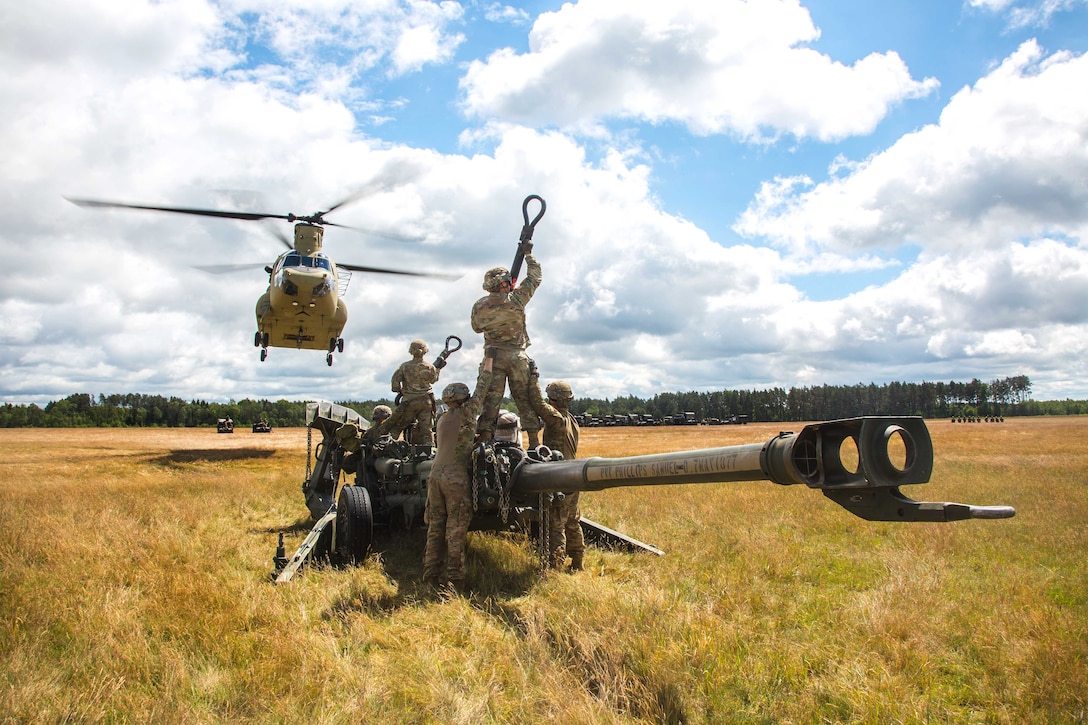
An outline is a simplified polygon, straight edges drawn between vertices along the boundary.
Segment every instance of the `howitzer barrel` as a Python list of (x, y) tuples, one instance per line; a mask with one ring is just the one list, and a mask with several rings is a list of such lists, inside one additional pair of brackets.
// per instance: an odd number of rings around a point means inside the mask
[(527, 461), (516, 469), (509, 490), (519, 494), (552, 492), (597, 491), (612, 487), (650, 485), (768, 480), (781, 485), (803, 484), (822, 490), (826, 496), (858, 516), (871, 520), (900, 521), (947, 521), (974, 518), (1009, 518), (1016, 512), (1010, 507), (920, 502), (907, 498), (897, 490), (900, 485), (926, 483), (931, 477), (933, 458), (932, 440), (923, 420), (918, 417), (867, 417), (810, 424), (798, 434), (784, 432), (764, 443), (610, 459), (600, 458), (542, 463)]

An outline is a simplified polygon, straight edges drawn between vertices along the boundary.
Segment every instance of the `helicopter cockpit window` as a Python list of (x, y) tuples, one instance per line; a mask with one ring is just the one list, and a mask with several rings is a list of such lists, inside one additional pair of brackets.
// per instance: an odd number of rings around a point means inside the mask
[(283, 267), (305, 267), (326, 269), (331, 271), (331, 263), (329, 259), (322, 254), (315, 256), (307, 256), (301, 255), (297, 252), (289, 252), (284, 258), (283, 263)]

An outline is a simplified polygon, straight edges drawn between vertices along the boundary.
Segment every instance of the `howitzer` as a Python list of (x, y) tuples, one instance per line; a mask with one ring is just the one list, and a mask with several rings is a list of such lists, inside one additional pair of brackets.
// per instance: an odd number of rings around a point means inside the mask
[(596, 458), (561, 462), (543, 466), (520, 466), (513, 474), (509, 488), (514, 495), (556, 491), (594, 491), (620, 486), (653, 485), (768, 480), (781, 485), (803, 484), (822, 491), (824, 495), (861, 518), (874, 521), (950, 521), (974, 518), (1010, 518), (1016, 511), (1009, 506), (980, 506), (943, 502), (919, 502), (900, 493), (899, 486), (929, 482), (933, 463), (932, 442), (922, 417), (866, 417), (810, 424), (797, 435), (786, 431), (764, 443), (614, 459)]
[[(973, 518), (1009, 518), (1015, 514), (1013, 507), (915, 501), (900, 492), (900, 486), (929, 482), (933, 465), (933, 445), (924, 421), (917, 417), (864, 417), (810, 424), (798, 434), (783, 432), (763, 443), (628, 457), (567, 460), (543, 446), (526, 451), (516, 444), (488, 441), (475, 446), (471, 465), (473, 530), (511, 531), (541, 529), (552, 496), (579, 491), (596, 491), (616, 487), (767, 480), (782, 485), (805, 484), (862, 518), (875, 521), (952, 521)], [(308, 506), (318, 523), (293, 560), (277, 552), (277, 581), (285, 581), (310, 554), (330, 554), (343, 561), (365, 557), (371, 545), (373, 529), (400, 520), (410, 526), (426, 505), (426, 487), (433, 451), (388, 438), (361, 445), (352, 453), (338, 421), (347, 418), (338, 405), (320, 404), (314, 422), (326, 435), (318, 456), (319, 464), (307, 482), (317, 479), (328, 496), (314, 497), (306, 485)], [(582, 518), (587, 538), (661, 553), (654, 548)], [(355, 482), (342, 486), (335, 505), (327, 483), (334, 472), (355, 473)]]

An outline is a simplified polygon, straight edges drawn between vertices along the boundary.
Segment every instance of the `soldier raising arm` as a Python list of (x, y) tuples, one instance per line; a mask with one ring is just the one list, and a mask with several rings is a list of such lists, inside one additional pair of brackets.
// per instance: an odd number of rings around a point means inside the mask
[(409, 349), (412, 359), (401, 364), (394, 373), (391, 380), (392, 392), (398, 394), (397, 408), (387, 422), (383, 423), (381, 434), (389, 433), (395, 440), (404, 429), (408, 429), (407, 439), (414, 445), (434, 446), (432, 434), (433, 417), (435, 406), (431, 385), (439, 379), (440, 371), (432, 364), (422, 359), (429, 348), (423, 340), (417, 339), (410, 343)]
[(532, 243), (521, 242), (528, 273), (518, 288), (513, 288), (509, 271), (504, 267), (494, 267), (484, 275), (483, 288), (490, 293), (476, 302), (472, 308), (471, 321), (473, 330), (484, 335), (484, 347), (495, 350), (494, 375), (481, 412), (478, 427), (481, 437), (487, 439), (492, 437), (501, 399), (509, 382), (510, 393), (518, 408), (523, 427), (528, 434), (530, 448), (539, 445), (539, 422), (529, 400), (528, 383), (531, 362), (525, 351), (531, 343), (526, 328), (526, 306), (542, 281), (541, 266), (531, 254)]

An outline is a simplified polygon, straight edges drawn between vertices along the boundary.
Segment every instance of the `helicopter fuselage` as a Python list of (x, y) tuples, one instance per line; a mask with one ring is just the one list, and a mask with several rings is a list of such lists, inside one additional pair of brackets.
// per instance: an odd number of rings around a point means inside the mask
[(321, 227), (304, 223), (296, 225), (295, 248), (279, 257), (271, 268), (268, 289), (257, 302), (256, 311), (258, 331), (256, 341), (262, 348), (273, 347), (326, 350), (331, 354), (334, 348), (342, 349), (343, 343), (340, 337), (347, 320), (347, 308), (339, 296), (340, 279), (335, 265), (321, 250)]

